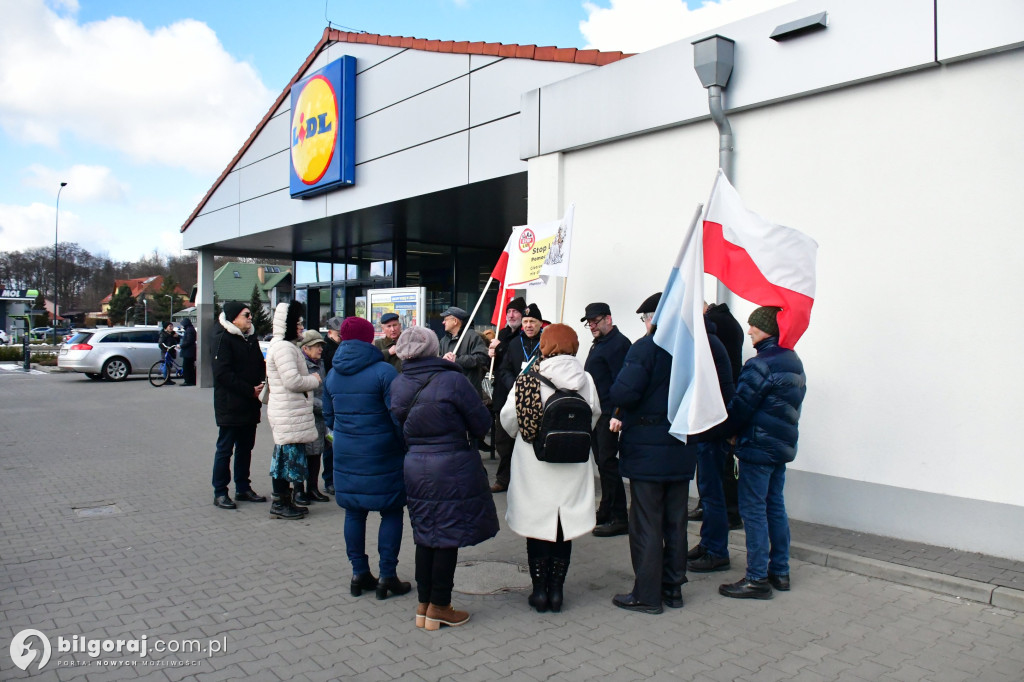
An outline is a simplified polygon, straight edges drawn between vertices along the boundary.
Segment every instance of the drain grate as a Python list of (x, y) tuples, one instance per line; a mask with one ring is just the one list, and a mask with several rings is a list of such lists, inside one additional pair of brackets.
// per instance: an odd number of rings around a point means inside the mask
[(456, 566), (454, 591), (464, 594), (475, 595), (497, 594), (528, 589), (532, 586), (527, 568), (515, 563), (500, 561), (464, 561)]
[(80, 517), (96, 517), (113, 515), (122, 513), (116, 504), (108, 503), (99, 505), (76, 507), (72, 508), (76, 515)]

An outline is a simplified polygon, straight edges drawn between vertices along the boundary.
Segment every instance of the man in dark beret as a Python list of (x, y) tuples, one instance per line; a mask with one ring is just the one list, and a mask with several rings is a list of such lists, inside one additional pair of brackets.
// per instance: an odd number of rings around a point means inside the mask
[(402, 330), (401, 322), (399, 317), (396, 313), (390, 312), (382, 315), (380, 319), (380, 323), (384, 334), (382, 338), (374, 341), (374, 345), (382, 351), (383, 359), (394, 367), (398, 372), (402, 372), (402, 361), (396, 353), (396, 346), (398, 338), (401, 334)]

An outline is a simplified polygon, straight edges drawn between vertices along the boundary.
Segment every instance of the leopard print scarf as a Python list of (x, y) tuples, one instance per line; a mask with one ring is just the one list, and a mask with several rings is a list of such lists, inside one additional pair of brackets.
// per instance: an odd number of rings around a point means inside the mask
[(540, 381), (532, 372), (519, 375), (515, 382), (516, 411), (517, 421), (521, 436), (526, 443), (532, 443), (537, 437), (540, 427), (541, 419), (543, 412), (543, 404), (540, 392)]

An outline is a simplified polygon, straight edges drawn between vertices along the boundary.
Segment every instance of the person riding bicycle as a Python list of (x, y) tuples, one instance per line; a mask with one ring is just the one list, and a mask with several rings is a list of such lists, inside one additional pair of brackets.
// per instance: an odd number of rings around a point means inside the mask
[[(168, 321), (163, 324), (159, 337), (158, 343), (165, 356), (165, 361), (173, 360), (176, 356), (176, 349), (180, 337), (175, 333), (172, 322)], [(168, 368), (166, 371), (167, 377), (165, 384), (176, 385), (172, 379)]]

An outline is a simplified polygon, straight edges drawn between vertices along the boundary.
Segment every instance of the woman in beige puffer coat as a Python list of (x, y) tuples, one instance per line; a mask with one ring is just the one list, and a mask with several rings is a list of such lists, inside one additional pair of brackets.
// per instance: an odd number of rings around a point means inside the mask
[(309, 374), (303, 355), (296, 342), (301, 339), (304, 330), (302, 316), (305, 306), (300, 302), (280, 303), (275, 310), (273, 322), (273, 339), (268, 349), (266, 360), (269, 391), (268, 416), (275, 443), (270, 474), (276, 499), (270, 510), (271, 517), (290, 519), (301, 519), (309, 509), (292, 505), (291, 482), (301, 486), (308, 475), (305, 444), (316, 440), (317, 432), (313, 411), (313, 391), (322, 383), (318, 374)]

